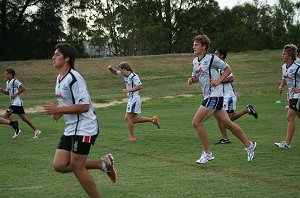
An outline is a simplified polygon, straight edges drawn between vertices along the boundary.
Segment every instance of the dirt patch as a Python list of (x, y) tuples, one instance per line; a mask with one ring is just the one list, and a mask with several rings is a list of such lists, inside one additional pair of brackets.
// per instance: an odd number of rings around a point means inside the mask
[[(96, 108), (104, 108), (121, 104), (126, 103), (127, 103), (128, 99), (126, 98), (121, 99), (123, 100), (114, 100), (110, 102), (106, 103), (93, 103), (95, 109)], [(28, 113), (38, 113), (43, 112), (43, 106), (35, 106), (31, 107), (25, 108), (25, 112)], [(178, 97), (191, 97), (195, 95), (189, 94), (183, 94), (185, 95), (169, 96), (163, 97), (161, 98), (168, 99), (172, 99)], [(149, 97), (142, 97), (142, 101), (147, 101), (152, 99)], [(0, 116), (4, 114), (6, 109), (0, 109)]]

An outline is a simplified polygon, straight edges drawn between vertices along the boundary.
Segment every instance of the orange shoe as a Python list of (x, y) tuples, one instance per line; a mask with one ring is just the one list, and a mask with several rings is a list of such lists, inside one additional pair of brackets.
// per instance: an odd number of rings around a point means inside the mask
[(129, 140), (131, 142), (133, 142), (137, 140), (136, 137), (130, 137)]
[(153, 116), (152, 119), (153, 124), (157, 126), (158, 129), (160, 129), (160, 123), (158, 121), (158, 117), (157, 116)]

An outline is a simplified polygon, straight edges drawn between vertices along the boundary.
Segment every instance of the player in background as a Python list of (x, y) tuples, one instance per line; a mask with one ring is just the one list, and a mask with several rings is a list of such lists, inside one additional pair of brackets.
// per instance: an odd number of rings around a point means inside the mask
[(294, 134), (295, 128), (295, 119), (296, 115), (300, 120), (300, 67), (297, 63), (296, 65), (297, 46), (293, 44), (288, 44), (284, 46), (282, 54), (282, 59), (284, 63), (282, 66), (282, 79), (278, 89), (279, 94), (281, 94), (286, 84), (288, 87), (288, 95), (289, 99), (288, 106), (289, 106), (287, 114), (288, 125), (287, 126), (287, 132), (285, 140), (274, 144), (280, 148), (286, 149), (290, 149), (291, 147), (292, 138)]
[(95, 198), (100, 197), (100, 194), (92, 177), (86, 169), (97, 169), (106, 172), (110, 178), (114, 183), (116, 180), (116, 173), (114, 166), (113, 156), (110, 154), (105, 155), (98, 160), (87, 160), (91, 145), (94, 144), (99, 132), (99, 126), (98, 122), (85, 81), (81, 75), (74, 69), (76, 50), (73, 46), (65, 43), (60, 43), (55, 47), (55, 51), (52, 59), (54, 68), (58, 70), (59, 74), (56, 81), (55, 94), (57, 99), (58, 105), (48, 103), (44, 105), (44, 113), (52, 116), (53, 121), (58, 121), (63, 115), (65, 120), (66, 126), (55, 153), (53, 164), (54, 169), (58, 172), (64, 173), (73, 172), (81, 185), (90, 197)]
[(123, 92), (127, 94), (128, 98), (127, 108), (126, 110), (125, 117), (125, 121), (127, 125), (129, 136), (129, 141), (136, 141), (136, 139), (134, 131), (134, 124), (147, 122), (151, 122), (155, 125), (156, 125), (158, 129), (160, 128), (160, 124), (157, 116), (153, 116), (152, 118), (147, 117), (143, 117), (139, 115), (141, 113), (142, 101), (139, 92), (143, 87), (141, 82), (139, 76), (134, 72), (129, 64), (125, 62), (121, 62), (118, 67), (118, 70), (115, 69), (110, 65), (107, 67), (110, 72), (115, 75), (116, 75), (124, 80), (126, 88), (122, 90), (124, 91)]
[[(237, 112), (235, 112), (236, 108), (237, 97), (232, 83), (234, 80), (232, 72), (230, 75), (221, 82), (223, 85), (224, 100), (224, 104), (223, 106), (225, 110), (226, 110), (229, 117), (232, 121), (234, 121), (238, 119), (247, 113), (253, 116), (257, 119), (258, 117), (257, 112), (256, 112), (251, 104), (249, 104), (243, 109)], [(217, 142), (214, 144), (229, 144), (230, 142), (226, 129), (222, 123), (218, 119), (218, 124), (220, 131), (222, 135), (222, 139), (221, 139)], [(227, 50), (221, 47), (216, 49), (215, 54), (217, 56), (227, 64), (225, 60), (227, 56)]]
[[(38, 138), (41, 133), (41, 131), (35, 127), (35, 126), (32, 122), (27, 116), (24, 109), (23, 105), (23, 101), (20, 95), (21, 94), (25, 91), (25, 87), (19, 80), (15, 78), (15, 70), (10, 68), (5, 70), (4, 76), (7, 81), (6, 82), (6, 88), (5, 90), (1, 88), (0, 89), (2, 93), (10, 96), (11, 104), (4, 114), (4, 118), (10, 120), (10, 116), (13, 114), (18, 114), (21, 119), (30, 126), (33, 130), (34, 135), (33, 138)], [(20, 134), (20, 130), (19, 133), (15, 133), (13, 137), (14, 138), (15, 138)]]
[(18, 135), (21, 131), (19, 128), (19, 124), (18, 121), (15, 120), (15, 121), (8, 120), (0, 117), (0, 124), (9, 125), (14, 129), (14, 136), (12, 137), (17, 137)]
[[(214, 159), (212, 152), (209, 146), (207, 132), (203, 125), (205, 121), (213, 115), (241, 141), (245, 147), (248, 156), (247, 159), (248, 161), (252, 161), (254, 157), (254, 153), (256, 146), (256, 142), (252, 142), (248, 140), (241, 128), (236, 124), (231, 121), (228, 115), (223, 107), (223, 87), (220, 83), (226, 78), (230, 75), (231, 71), (230, 67), (217, 57), (208, 53), (208, 49), (210, 45), (210, 39), (205, 35), (199, 35), (194, 38), (193, 49), (194, 53), (197, 57), (192, 62), (193, 68), (192, 77), (188, 78), (188, 84), (190, 85), (199, 82), (204, 98), (202, 105), (198, 109), (193, 118), (192, 123), (197, 132), (203, 148), (203, 151), (200, 157), (196, 162), (202, 164)], [(220, 70), (225, 72), (220, 76)]]

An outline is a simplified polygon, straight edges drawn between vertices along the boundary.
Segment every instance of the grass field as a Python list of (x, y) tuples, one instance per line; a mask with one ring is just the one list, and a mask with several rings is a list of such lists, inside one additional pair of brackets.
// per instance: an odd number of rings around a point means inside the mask
[[(239, 96), (237, 109), (243, 108), (249, 103), (253, 104), (260, 116), (257, 120), (248, 114), (235, 122), (242, 127), (249, 138), (258, 144), (254, 160), (247, 163), (247, 156), (242, 144), (230, 134), (232, 143), (228, 145), (214, 145), (213, 143), (220, 139), (217, 124), (214, 118), (207, 121), (205, 125), (208, 131), (210, 144), (216, 159), (204, 165), (196, 164), (202, 149), (195, 131), (191, 123), (192, 118), (202, 99), (198, 85), (189, 86), (185, 83), (191, 72), (192, 54), (181, 54), (158, 56), (91, 59), (78, 59), (76, 68), (86, 79), (94, 103), (104, 103), (115, 100), (121, 100), (126, 97), (121, 91), (124, 85), (121, 80), (111, 75), (106, 68), (109, 64), (117, 65), (120, 61), (127, 61), (140, 76), (144, 86), (141, 95), (152, 99), (143, 103), (142, 115), (147, 116), (158, 115), (162, 126), (160, 130), (150, 123), (136, 125), (135, 129), (138, 141), (133, 143), (122, 141), (128, 136), (124, 120), (125, 104), (96, 109), (101, 128), (101, 133), (88, 158), (95, 159), (111, 151), (114, 156), (119, 179), (113, 185), (105, 173), (94, 170), (90, 171), (103, 197), (115, 198), (134, 197), (160, 197), (164, 198), (185, 197), (300, 197), (300, 146), (299, 123), (297, 123), (292, 150), (280, 150), (274, 146), (274, 141), (284, 140), (286, 128), (285, 94), (277, 95), (277, 88), (281, 79), (280, 75), (282, 62), (280, 56), (282, 51), (250, 51), (248, 52), (229, 54), (228, 61), (234, 71), (235, 79), (235, 88)], [(0, 154), (0, 197), (56, 198), (61, 197), (87, 197), (73, 174), (57, 174), (52, 168), (52, 159), (64, 126), (63, 119), (56, 123), (39, 111), (28, 115), (43, 133), (38, 140), (32, 140), (32, 131), (25, 123), (21, 122), (22, 133), (16, 140), (12, 140), (13, 133), (10, 127), (1, 126)], [(17, 73), (17, 77), (26, 87), (24, 94), (25, 108), (39, 106), (49, 101), (55, 101), (54, 89), (57, 72), (51, 65), (51, 59), (41, 61), (9, 62), (0, 62), (0, 71), (4, 71), (8, 67), (13, 67)], [(0, 109), (4, 109), (9, 105), (7, 96), (0, 95)], [(4, 79), (0, 87), (5, 87)], [(277, 99), (283, 103), (276, 104)]]

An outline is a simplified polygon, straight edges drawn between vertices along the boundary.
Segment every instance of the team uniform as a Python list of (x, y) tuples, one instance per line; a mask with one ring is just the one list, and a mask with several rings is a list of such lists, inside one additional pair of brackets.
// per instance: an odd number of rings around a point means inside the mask
[(295, 62), (291, 65), (288, 69), (285, 63), (282, 67), (282, 79), (284, 79), (288, 87), (289, 106), (290, 109), (292, 109), (296, 111), (300, 111), (300, 93), (296, 93), (292, 90), (294, 86), (295, 87), (300, 87), (300, 65)]
[(199, 81), (200, 87), (202, 91), (204, 98), (202, 105), (210, 109), (215, 109), (220, 110), (223, 106), (224, 97), (223, 90), (223, 85), (221, 84), (217, 85), (219, 86), (213, 87), (211, 85), (211, 80), (219, 79), (220, 75), (219, 71), (223, 71), (228, 65), (224, 64), (226, 63), (216, 56), (206, 53), (202, 59), (200, 59), (197, 57), (194, 59), (192, 65), (193, 65), (193, 69), (192, 76), (197, 78)]
[[(138, 114), (142, 113), (141, 112), (142, 101), (140, 95), (139, 96), (139, 91), (135, 91), (135, 92), (127, 92), (128, 100), (126, 112)], [(141, 85), (143, 85), (142, 84), (139, 77), (136, 73), (132, 72), (131, 72), (127, 78), (125, 75), (123, 75), (121, 71), (117, 71), (117, 73), (116, 73), (118, 77), (123, 78), (123, 79), (125, 83), (126, 89), (135, 87)]]
[(58, 148), (74, 152), (78, 154), (88, 154), (92, 143), (93, 145), (95, 141), (99, 132), (99, 127), (98, 122), (85, 81), (81, 75), (76, 71), (72, 69), (61, 79), (59, 79), (60, 76), (57, 77), (55, 92), (57, 100), (59, 106), (70, 106), (74, 104), (89, 104), (89, 109), (87, 112), (78, 114), (63, 114), (65, 121), (66, 126)]
[[(223, 85), (224, 101), (223, 106), (228, 113), (232, 113), (236, 110), (236, 106), (237, 100), (236, 94), (234, 90), (233, 84), (231, 82), (229, 83), (224, 83)], [(232, 72), (228, 77), (232, 77), (233, 76)]]
[(295, 63), (298, 65), (300, 65), (300, 58), (296, 58)]
[(13, 99), (10, 97), (19, 91), (19, 87), (23, 84), (17, 79), (13, 78), (11, 79), (6, 81), (6, 90), (9, 94), (11, 102), (11, 104), (7, 110), (5, 111), (9, 114), (25, 114), (25, 112), (23, 106), (23, 101), (20, 95), (18, 95)]

